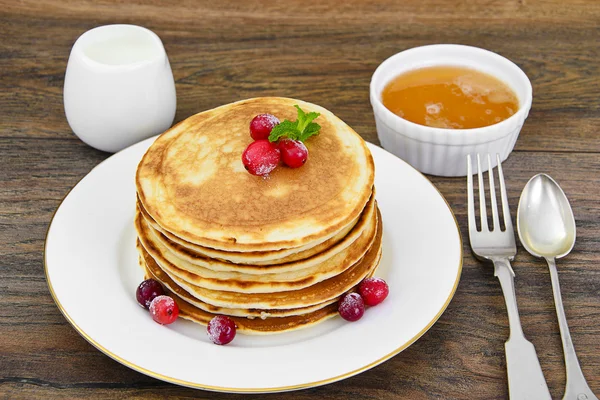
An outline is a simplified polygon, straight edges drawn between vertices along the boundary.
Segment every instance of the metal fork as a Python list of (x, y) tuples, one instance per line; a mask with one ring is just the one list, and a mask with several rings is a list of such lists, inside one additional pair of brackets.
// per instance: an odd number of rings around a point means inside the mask
[(505, 230), (501, 230), (490, 154), (488, 158), (490, 198), (491, 205), (493, 226), (491, 231), (488, 226), (484, 184), (480, 157), (477, 153), (478, 177), (481, 231), (477, 231), (476, 224), (471, 156), (467, 155), (468, 211), (469, 237), (472, 249), (477, 258), (493, 262), (496, 276), (500, 282), (505, 299), (508, 314), (510, 330), (509, 339), (505, 342), (505, 347), (509, 392), (510, 399), (514, 400), (529, 399), (534, 400), (551, 399), (549, 391), (533, 344), (526, 339), (522, 330), (517, 305), (514, 286), (514, 272), (510, 264), (516, 254), (516, 248), (514, 232), (510, 214), (503, 174), (499, 156), (497, 154), (497, 162)]

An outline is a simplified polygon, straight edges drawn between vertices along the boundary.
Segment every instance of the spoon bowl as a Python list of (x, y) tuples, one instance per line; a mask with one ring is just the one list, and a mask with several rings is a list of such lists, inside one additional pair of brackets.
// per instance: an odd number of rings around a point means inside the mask
[(549, 176), (545, 174), (539, 174), (530, 179), (524, 189), (519, 202), (517, 216), (517, 227), (520, 240), (527, 251), (536, 257), (553, 258), (560, 258), (566, 256), (572, 249), (575, 243), (576, 235), (575, 219), (569, 202), (565, 194), (558, 184)]

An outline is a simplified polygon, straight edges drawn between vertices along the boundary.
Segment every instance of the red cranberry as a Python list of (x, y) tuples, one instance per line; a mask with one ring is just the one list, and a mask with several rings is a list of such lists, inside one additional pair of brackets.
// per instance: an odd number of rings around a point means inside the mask
[(249, 145), (243, 153), (242, 158), (243, 163), (248, 172), (254, 175), (263, 176), (269, 174), (278, 164), (280, 160), (280, 152), (276, 145), (266, 140), (257, 140)]
[(348, 321), (357, 321), (363, 316), (365, 309), (364, 303), (362, 297), (357, 293), (346, 293), (341, 299), (339, 303), (338, 310), (342, 318)]
[(383, 279), (379, 278), (367, 278), (361, 282), (358, 289), (360, 294), (363, 299), (365, 304), (369, 306), (374, 306), (380, 303), (385, 300), (389, 293), (389, 288), (387, 284)]
[(154, 321), (158, 323), (163, 325), (167, 325), (173, 323), (177, 318), (179, 314), (179, 309), (177, 305), (173, 299), (168, 296), (162, 295), (155, 298), (151, 303), (149, 309), (151, 315)]
[(138, 287), (136, 291), (136, 298), (139, 304), (144, 308), (148, 309), (153, 299), (158, 296), (165, 294), (163, 288), (159, 282), (153, 279), (147, 279), (141, 283)]
[(218, 315), (211, 319), (208, 325), (207, 330), (208, 335), (210, 340), (214, 343), (218, 345), (224, 345), (230, 343), (234, 338), (236, 334), (236, 326), (233, 320), (232, 320), (226, 316)]
[(253, 118), (250, 124), (250, 133), (251, 137), (255, 140), (267, 139), (271, 132), (274, 126), (278, 125), (280, 122), (278, 118), (273, 115), (269, 114), (259, 114)]
[(304, 143), (298, 140), (287, 139), (283, 139), (279, 141), (278, 147), (281, 152), (282, 162), (289, 167), (293, 168), (297, 168), (302, 166), (306, 162), (308, 155), (308, 151)]

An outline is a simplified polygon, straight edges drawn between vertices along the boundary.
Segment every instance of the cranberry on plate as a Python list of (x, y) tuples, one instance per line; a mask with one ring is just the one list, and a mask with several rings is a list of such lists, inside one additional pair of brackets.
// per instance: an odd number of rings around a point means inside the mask
[(357, 293), (352, 292), (346, 294), (341, 298), (339, 303), (338, 310), (342, 318), (346, 320), (351, 322), (359, 320), (363, 316), (365, 309), (364, 301), (361, 296)]
[(236, 334), (236, 326), (233, 320), (232, 320), (226, 316), (220, 315), (213, 317), (207, 327), (207, 332), (210, 340), (214, 343), (218, 345), (224, 345), (230, 343), (234, 338)]
[(149, 308), (150, 313), (154, 321), (158, 323), (163, 325), (167, 325), (173, 323), (177, 318), (179, 314), (179, 309), (176, 302), (169, 296), (162, 295), (155, 298), (152, 301)]
[(383, 279), (375, 277), (376, 278), (368, 278), (363, 280), (359, 286), (358, 290), (366, 305), (370, 306), (374, 306), (380, 304), (388, 296), (389, 292), (389, 288), (387, 284)]
[(144, 308), (148, 309), (153, 299), (161, 295), (165, 294), (164, 290), (161, 284), (157, 281), (153, 279), (147, 279), (142, 282), (138, 287), (136, 291), (136, 298), (139, 304)]

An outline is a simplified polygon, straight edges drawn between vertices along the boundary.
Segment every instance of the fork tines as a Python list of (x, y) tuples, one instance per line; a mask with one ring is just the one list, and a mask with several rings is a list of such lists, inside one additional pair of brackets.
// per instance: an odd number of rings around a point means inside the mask
[[(486, 202), (483, 175), (481, 165), (481, 157), (477, 153), (477, 166), (478, 178), (481, 232), (500, 230), (500, 226), (494, 178), (490, 154), (487, 154), (490, 195), (490, 206), (492, 210), (492, 214), (493, 228), (490, 230), (488, 226)], [(496, 156), (499, 179), (503, 219), (506, 232), (507, 231), (513, 232), (513, 226), (511, 221), (507, 195), (501, 163), (498, 153)], [(467, 162), (468, 200), (468, 222), (470, 230), (476, 229), (476, 223), (474, 199), (473, 177), (471, 155), (467, 155)]]

